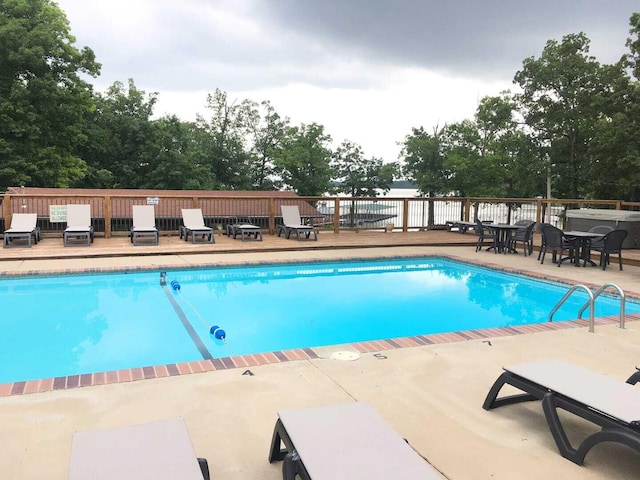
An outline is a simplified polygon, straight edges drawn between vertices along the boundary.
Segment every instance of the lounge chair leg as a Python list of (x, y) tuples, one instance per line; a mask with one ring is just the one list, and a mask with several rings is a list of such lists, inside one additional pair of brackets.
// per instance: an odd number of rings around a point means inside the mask
[[(280, 419), (278, 419), (275, 425), (269, 455), (269, 463), (274, 463), (272, 462), (283, 460), (289, 449), (293, 450), (293, 445)], [(285, 445), (286, 449), (281, 448), (283, 442)]]
[[(603, 442), (614, 442), (622, 444), (640, 452), (640, 439), (635, 431), (628, 430), (611, 421), (607, 421), (597, 414), (585, 414), (583, 409), (578, 409), (570, 400), (564, 399), (553, 393), (549, 392), (544, 397), (542, 401), (543, 410), (548, 424), (560, 453), (565, 458), (579, 465), (583, 464), (585, 457), (592, 447)], [(587, 437), (580, 445), (578, 449), (573, 448), (568, 439), (557, 413), (558, 407), (600, 425), (603, 429)]]
[(634, 385), (639, 382), (640, 382), (640, 370), (638, 370), (632, 374), (626, 381), (626, 383), (628, 383)]
[(304, 467), (296, 451), (294, 451), (285, 455), (283, 465), (283, 480), (294, 480), (298, 474), (303, 480), (311, 480), (308, 473)]
[(202, 473), (203, 479), (204, 480), (210, 480), (210, 474), (207, 460), (204, 458), (198, 458), (198, 462)]
[[(482, 407), (486, 410), (497, 408), (501, 406), (530, 401), (539, 400), (547, 391), (542, 388), (536, 390), (529, 384), (520, 380), (519, 378), (510, 372), (503, 372), (494, 383), (487, 395)], [(506, 383), (528, 393), (511, 395), (498, 398), (497, 397), (501, 389)]]

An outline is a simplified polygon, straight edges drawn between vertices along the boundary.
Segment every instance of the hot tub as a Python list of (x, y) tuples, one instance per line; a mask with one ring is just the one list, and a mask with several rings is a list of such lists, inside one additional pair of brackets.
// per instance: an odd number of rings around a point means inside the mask
[(627, 230), (628, 234), (623, 244), (623, 248), (640, 248), (640, 212), (620, 210), (596, 209), (575, 209), (566, 211), (566, 230), (572, 230), (587, 231), (591, 228), (597, 225), (606, 225), (614, 228)]

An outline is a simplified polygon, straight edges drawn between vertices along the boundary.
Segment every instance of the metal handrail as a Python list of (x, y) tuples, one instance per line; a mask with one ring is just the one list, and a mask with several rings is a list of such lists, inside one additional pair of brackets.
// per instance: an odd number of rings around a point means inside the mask
[(594, 332), (594, 297), (593, 293), (589, 288), (582, 284), (578, 284), (571, 287), (558, 303), (555, 306), (550, 313), (548, 317), (548, 322), (553, 322), (553, 315), (570, 296), (572, 293), (578, 289), (584, 289), (588, 294), (590, 298), (588, 303), (591, 305), (589, 323), (589, 332)]
[[(619, 328), (625, 328), (625, 294), (623, 290), (617, 285), (612, 283), (605, 283), (594, 293), (593, 297), (593, 301), (602, 293), (609, 287), (614, 288), (620, 295), (620, 300), (621, 304), (620, 311), (620, 317)], [(585, 309), (589, 307), (589, 302), (587, 301), (580, 310), (578, 314), (578, 318), (582, 318), (582, 314)]]

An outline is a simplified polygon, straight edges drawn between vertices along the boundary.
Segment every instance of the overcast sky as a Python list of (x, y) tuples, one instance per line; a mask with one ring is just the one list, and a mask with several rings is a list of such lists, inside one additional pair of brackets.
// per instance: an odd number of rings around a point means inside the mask
[(230, 0), (58, 0), (59, 6), (66, 12), (79, 47), (91, 47), (102, 65), (101, 76), (91, 82), (100, 91), (115, 82), (133, 79), (139, 89), (160, 94), (155, 115), (175, 114), (186, 120), (194, 120), (197, 112), (207, 117), (206, 96), (218, 88), (228, 93), (229, 99), (269, 100), (281, 116), (290, 118), (293, 124), (317, 122), (324, 125), (336, 145), (346, 138), (363, 146), (366, 155), (393, 161), (398, 158), (400, 143), (413, 127), (432, 128), (473, 117), (479, 98), (513, 88), (513, 77), (526, 57), (539, 57), (548, 39), (561, 40), (563, 35), (584, 32), (591, 41), (591, 54), (602, 63), (614, 63), (625, 53), (631, 15), (640, 5), (630, 0)]

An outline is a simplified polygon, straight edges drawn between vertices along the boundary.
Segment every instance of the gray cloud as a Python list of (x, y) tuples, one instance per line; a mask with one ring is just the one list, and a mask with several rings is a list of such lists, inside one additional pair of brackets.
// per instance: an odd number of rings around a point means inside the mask
[(400, 0), (324, 0), (320, 2), (289, 0), (264, 0), (262, 12), (280, 28), (293, 31), (318, 40), (334, 51), (398, 65), (413, 65), (454, 75), (480, 75), (487, 79), (498, 78), (514, 74), (526, 57), (539, 55), (548, 39), (560, 39), (564, 35), (584, 31), (590, 39), (599, 41), (595, 49), (605, 57), (602, 61), (611, 62), (617, 60), (625, 48), (624, 44), (629, 28), (628, 21), (634, 10), (628, 0), (533, 0), (528, 2), (513, 0)]
[(627, 51), (628, 21), (634, 10), (629, 0), (271, 0), (57, 0), (67, 14), (78, 46), (90, 46), (103, 66), (100, 78), (91, 81), (99, 90), (115, 82), (133, 78), (139, 89), (160, 92), (157, 114), (173, 114), (192, 120), (203, 111), (206, 95), (219, 87), (233, 97), (272, 101), (278, 112), (298, 122), (320, 121), (337, 141), (346, 137), (361, 144), (369, 154), (391, 160), (398, 157), (398, 142), (416, 126), (431, 127), (472, 117), (479, 99), (510, 87), (512, 78), (527, 56), (540, 56), (547, 40), (582, 31), (592, 40), (591, 53), (604, 63), (612, 63)]
[[(242, 90), (273, 87), (290, 83), (307, 83), (324, 87), (349, 88), (372, 88), (386, 80), (375, 73), (378, 67), (417, 67), (457, 77), (476, 78), (486, 81), (511, 79), (526, 57), (539, 55), (548, 39), (560, 39), (562, 35), (584, 31), (592, 41), (592, 51), (602, 62), (613, 62), (626, 50), (624, 43), (628, 33), (628, 21), (633, 11), (628, 0), (533, 0), (528, 2), (513, 0), (333, 0), (311, 1), (289, 0), (260, 0), (237, 2), (195, 0), (167, 1), (106, 2), (99, 0), (63, 0), (58, 3), (69, 17), (79, 45), (87, 45), (94, 49), (103, 68), (99, 84), (132, 78), (138, 83), (159, 90), (185, 91), (198, 89), (211, 91), (216, 88)], [(120, 3), (123, 12), (111, 12)]]

